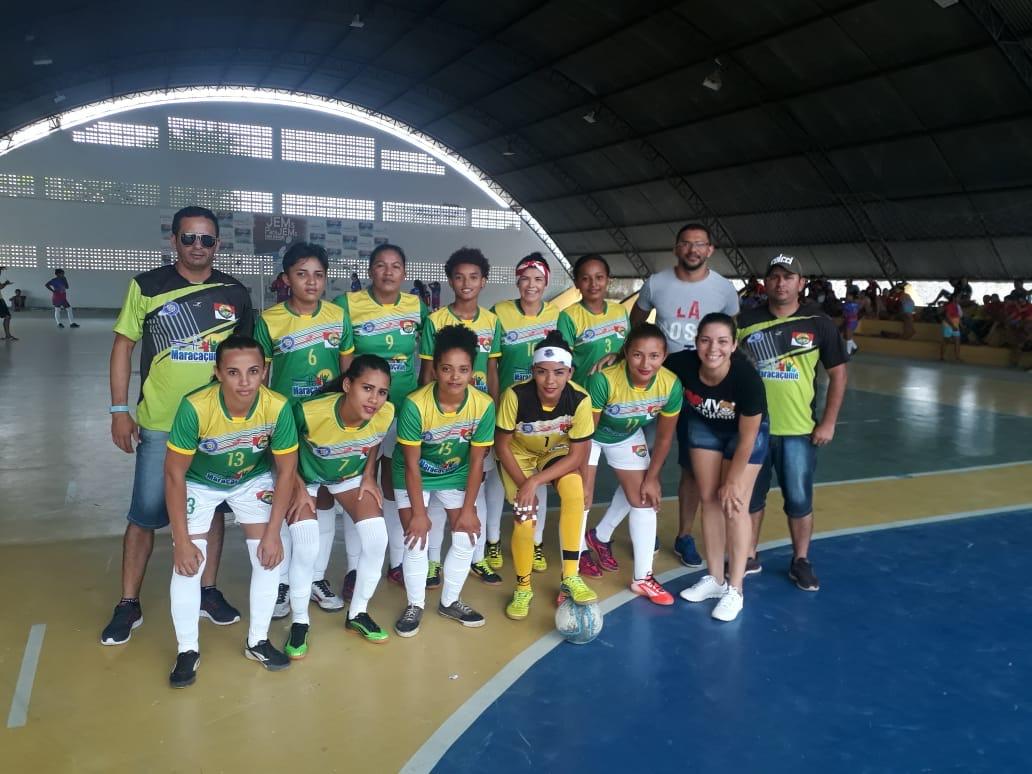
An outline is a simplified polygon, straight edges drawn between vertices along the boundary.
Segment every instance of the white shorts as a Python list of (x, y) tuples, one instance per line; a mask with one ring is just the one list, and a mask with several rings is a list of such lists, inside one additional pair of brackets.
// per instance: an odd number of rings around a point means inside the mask
[(188, 534), (195, 535), (207, 533), (210, 527), (216, 507), (225, 500), (235, 515), (237, 524), (258, 524), (269, 523), (274, 482), (270, 473), (265, 473), (230, 490), (218, 489), (189, 481), (186, 482), (186, 503)]
[(380, 444), (380, 457), (393, 458), (393, 454), (395, 450), (397, 442), (397, 417), (395, 417)]
[(310, 496), (315, 497), (320, 487), (325, 486), (328, 492), (333, 495), (353, 490), (357, 488), (361, 485), (362, 476), (361, 474), (339, 482), (318, 484), (306, 484), (306, 490)]
[[(465, 499), (465, 491), (456, 489), (436, 490), (428, 490), (424, 489), (422, 493), (424, 508), (428, 508), (432, 499), (439, 505), (447, 510), (461, 509)], [(412, 507), (411, 500), (406, 489), (395, 488), (395, 495), (398, 509), (407, 509)]]
[(651, 462), (649, 450), (642, 430), (638, 429), (628, 438), (620, 442), (611, 444), (605, 444), (592, 440), (592, 445), (589, 457), (589, 465), (597, 466), (602, 452), (605, 452), (606, 459), (611, 468), (618, 470), (647, 470)]

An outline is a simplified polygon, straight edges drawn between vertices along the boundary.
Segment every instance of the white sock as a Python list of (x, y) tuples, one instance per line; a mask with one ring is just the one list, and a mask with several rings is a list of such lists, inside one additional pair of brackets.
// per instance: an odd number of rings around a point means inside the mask
[(319, 533), (319, 547), (314, 569), (313, 581), (323, 580), (328, 566), (336, 529), (336, 509), (335, 505), (327, 509), (318, 509), (316, 513)]
[(193, 543), (205, 557), (195, 575), (191, 577), (178, 575), (173, 568), (170, 586), (171, 612), (178, 645), (178, 652), (199, 651), (199, 622), (201, 595), (201, 578), (206, 562), (207, 540), (194, 538)]
[(252, 566), (250, 586), (248, 646), (252, 647), (269, 637), (269, 629), (276, 600), (279, 575), (279, 568), (265, 569), (258, 560), (257, 551), (260, 540), (249, 538), (246, 542)]
[[(362, 545), (360, 536), (355, 523), (345, 509), (343, 516), (342, 522), (347, 560), (347, 572), (357, 571), (362, 551)], [(382, 566), (383, 555), (381, 551), (380, 561)], [(384, 527), (385, 531), (386, 536), (386, 527)]]
[(402, 565), (408, 604), (417, 606), (425, 609), (426, 584), (428, 567), (427, 550), (425, 546), (421, 548), (413, 548), (405, 547)]
[(443, 586), (441, 594), (441, 605), (447, 607), (459, 599), (462, 587), (468, 575), (475, 544), (468, 534), (464, 532), (452, 532), (451, 545), (443, 566)]
[(618, 486), (614, 494), (611, 502), (605, 514), (596, 529), (596, 536), (603, 542), (608, 542), (612, 540), (613, 533), (630, 511), (631, 507), (622, 486)]
[(585, 537), (586, 529), (590, 508), (583, 510), (583, 518), (581, 530), (581, 541), (580, 552), (582, 553), (587, 550), (586, 538)]
[(446, 510), (435, 502), (428, 509), (428, 516), (431, 521), (431, 528), (428, 537), (428, 543), (427, 552), (429, 561), (433, 561), (440, 562), (445, 529), (448, 520)]
[(73, 310), (70, 306), (66, 308), (66, 312), (69, 324), (74, 323), (74, 319)]
[[(487, 515), (487, 501), (485, 491), (486, 486), (481, 486), (478, 496), (475, 503), (478, 519), (482, 525), (486, 523)], [(478, 562), (483, 560), (485, 556), (486, 542), (486, 529), (481, 529), (477, 540), (474, 546), (471, 562)]]
[(483, 533), (487, 540), (493, 543), (500, 542), (501, 520), (505, 497), (504, 486), (498, 468), (488, 473), (482, 489), (486, 502), (486, 519), (481, 519), (485, 526)]
[(634, 564), (634, 580), (642, 580), (652, 572), (653, 558), (656, 534), (657, 513), (655, 509), (649, 508), (631, 508), (629, 519), (629, 528), (633, 550)]
[(388, 532), (389, 560), (389, 568), (393, 569), (401, 565), (406, 551), (404, 540), (404, 529), (401, 522), (396, 501), (386, 499), (382, 502), (385, 522)]
[(284, 520), (281, 525), (280, 536), (283, 547), (284, 555), (283, 561), (280, 565), (280, 576), (279, 583), (285, 585), (289, 585), (289, 569), (291, 562), (292, 547), (289, 526), (284, 518)]
[(288, 527), (293, 546), (289, 572), (290, 600), (293, 623), (310, 624), (308, 611), (314, 567), (320, 547), (320, 539), (319, 526), (315, 520), (309, 519), (296, 522)]
[(60, 324), (60, 307), (58, 307), (54, 306), (54, 314), (55, 322), (56, 324)]
[(357, 576), (354, 590), (348, 613), (349, 619), (367, 611), (367, 605), (374, 592), (380, 578), (380, 573), (388, 539), (386, 526), (382, 518), (369, 518), (353, 524), (356, 535), (360, 535), (361, 555), (357, 563)]
[(543, 543), (543, 538), (547, 511), (548, 489), (548, 485), (542, 485), (537, 489), (537, 494), (539, 505), (534, 533), (534, 542), (539, 545)]

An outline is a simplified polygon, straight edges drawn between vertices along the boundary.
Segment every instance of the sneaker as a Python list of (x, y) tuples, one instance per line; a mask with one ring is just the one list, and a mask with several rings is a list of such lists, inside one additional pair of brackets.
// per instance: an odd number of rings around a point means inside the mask
[(291, 611), (289, 596), (289, 586), (280, 582), (278, 586), (277, 596), (272, 618), (277, 620), (286, 617)]
[(341, 597), (346, 603), (350, 603), (352, 599), (357, 578), (357, 570), (351, 570), (346, 575), (342, 585)]
[(64, 324), (58, 323), (58, 325), (57, 327), (62, 329), (65, 328)]
[(586, 543), (590, 549), (594, 551), (597, 557), (597, 563), (605, 572), (613, 572), (618, 570), (619, 566), (612, 553), (611, 548), (611, 541), (607, 542), (601, 541), (597, 536), (596, 529), (592, 528), (585, 535)]
[(402, 615), (395, 624), (395, 630), (398, 635), (404, 638), (414, 637), (419, 632), (421, 620), (423, 613), (423, 608), (413, 605), (408, 605), (405, 609)]
[(532, 566), (532, 571), (535, 572), (542, 573), (547, 571), (548, 565), (543, 550), (543, 543), (536, 543), (534, 547), (534, 556)]
[(259, 662), (263, 666), (270, 671), (279, 671), (287, 668), (290, 664), (290, 659), (282, 652), (276, 649), (267, 638), (261, 641), (254, 646), (250, 646), (245, 643), (244, 655), (249, 659)]
[(763, 568), (757, 556), (752, 556), (747, 558), (747, 560), (744, 575), (747, 576), (761, 573)]
[(711, 613), (712, 618), (725, 622), (729, 622), (736, 619), (743, 607), (744, 601), (741, 591), (728, 583), (727, 589)]
[(404, 588), (405, 583), (403, 574), (402, 565), (395, 567), (389, 568), (386, 576), (388, 581), (396, 584)]
[(120, 645), (129, 641), (132, 631), (143, 623), (142, 609), (138, 601), (133, 602), (121, 601), (116, 606), (109, 624), (103, 629), (100, 642), (104, 645)]
[(443, 582), (442, 571), (442, 563), (435, 561), (428, 561), (428, 567), (426, 585), (426, 589), (437, 589), (441, 587)]
[(70, 326), (70, 328), (78, 328), (81, 326), (77, 323), (71, 323)]
[(703, 560), (697, 551), (694, 539), (690, 536), (678, 536), (675, 541), (674, 550), (683, 566), (694, 568), (703, 566)]
[(490, 585), (497, 585), (503, 582), (502, 578), (494, 571), (485, 559), (471, 565), (470, 572), (484, 583)]
[(504, 560), (500, 544), (500, 541), (492, 543), (491, 541), (486, 542), (485, 559), (490, 567), (495, 570), (501, 569), (504, 565)]
[(284, 648), (285, 654), (292, 660), (299, 660), (305, 657), (309, 649), (308, 640), (309, 625), (301, 623), (293, 623), (291, 627), (287, 641)]
[(461, 624), (465, 627), (474, 628), (483, 626), (486, 622), (484, 617), (460, 599), (446, 607), (440, 603), (438, 607), (438, 612), (441, 616), (455, 621)]
[(818, 579), (813, 571), (812, 566), (806, 558), (796, 558), (792, 560), (789, 571), (789, 578), (793, 581), (799, 589), (806, 591), (816, 591), (820, 588)]
[(668, 606), (674, 603), (673, 596), (649, 574), (645, 579), (633, 581), (630, 585), (631, 592), (645, 597), (650, 601), (658, 605)]
[(323, 611), (332, 612), (338, 611), (343, 609), (345, 605), (344, 601), (341, 597), (334, 593), (328, 582), (324, 579), (313, 582), (311, 588), (310, 599), (316, 602)]
[(561, 582), (560, 589), (560, 593), (571, 598), (575, 604), (582, 605), (597, 601), (597, 593), (587, 585), (579, 575), (565, 577)]
[(169, 676), (170, 684), (172, 688), (184, 688), (194, 683), (196, 678), (196, 673), (199, 663), (200, 657), (198, 651), (190, 651), (178, 653), (175, 665)]
[(712, 575), (705, 575), (691, 587), (682, 590), (680, 593), (681, 598), (689, 602), (699, 602), (722, 597), (728, 587), (728, 583), (718, 583)]
[(200, 616), (208, 619), (217, 625), (230, 625), (241, 620), (240, 612), (236, 608), (229, 604), (222, 594), (215, 586), (201, 589), (201, 603)]
[(579, 563), (579, 574), (590, 577), (602, 577), (603, 572), (591, 555), (590, 551), (583, 551), (580, 556)]
[(509, 604), (506, 606), (505, 613), (507, 617), (513, 620), (523, 620), (528, 616), (533, 593), (531, 589), (517, 587)]
[(388, 640), (389, 635), (380, 628), (367, 613), (363, 612), (358, 614), (353, 618), (347, 620), (346, 624), (346, 628), (354, 631), (367, 641), (376, 644), (382, 644)]

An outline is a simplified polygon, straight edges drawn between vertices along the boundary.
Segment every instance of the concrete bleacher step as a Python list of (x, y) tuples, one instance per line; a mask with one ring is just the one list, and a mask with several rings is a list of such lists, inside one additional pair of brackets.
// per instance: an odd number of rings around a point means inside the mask
[[(868, 336), (880, 336), (882, 332), (900, 335), (903, 329), (902, 322), (893, 320), (862, 319), (859, 324), (855, 335)], [(941, 325), (937, 323), (915, 322), (915, 336), (910, 340), (927, 341), (938, 343), (941, 338)]]
[[(861, 352), (925, 360), (938, 360), (940, 347), (938, 341), (927, 341), (915, 339), (907, 340), (884, 338), (877, 336), (856, 336), (856, 342)], [(1007, 348), (967, 345), (960, 345), (960, 361), (968, 364), (1001, 367), (1007, 367), (1010, 363), (1010, 352)], [(1019, 365), (1023, 368), (1032, 367), (1032, 353), (1026, 352), (1021, 355)], [(946, 360), (953, 360), (952, 347), (947, 347)]]

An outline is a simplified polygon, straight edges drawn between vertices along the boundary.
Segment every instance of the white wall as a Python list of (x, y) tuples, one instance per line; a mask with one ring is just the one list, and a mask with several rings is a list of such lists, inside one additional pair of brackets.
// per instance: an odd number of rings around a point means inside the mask
[[(378, 220), (381, 216), (380, 204), (383, 200), (448, 205), (497, 210), (498, 206), (472, 183), (450, 169), (442, 176), (379, 170), (379, 149), (417, 150), (398, 139), (359, 123), (301, 109), (266, 106), (193, 103), (131, 111), (106, 120), (159, 126), (160, 150), (73, 143), (71, 131), (64, 131), (0, 157), (0, 172), (33, 175), (36, 189), (35, 198), (0, 197), (0, 264), (12, 267), (3, 276), (14, 283), (4, 293), (8, 299), (16, 286), (28, 292), (31, 305), (47, 305), (49, 296), (42, 286), (59, 266), (66, 269), (71, 286), (70, 299), (78, 307), (118, 308), (133, 271), (76, 269), (47, 256), (46, 246), (151, 250), (160, 249), (160, 210), (169, 207), (168, 188), (172, 185), (266, 191), (274, 193), (274, 212), (281, 212), (279, 194), (286, 192), (376, 200)], [(274, 160), (168, 150), (167, 116), (331, 132), (371, 137), (376, 141), (377, 169), (363, 169), (279, 160), (279, 131), (275, 131)], [(438, 271), (449, 253), (464, 245), (480, 247), (496, 269), (482, 299), (485, 305), (515, 295), (511, 270), (520, 257), (537, 250), (549, 255), (542, 242), (524, 223), (520, 231), (384, 223), (387, 238), (405, 248), (414, 271)], [(157, 184), (161, 191), (158, 207), (57, 201), (44, 198), (44, 176)], [(251, 288), (256, 305), (261, 297), (258, 288), (271, 282), (271, 273), (262, 279), (223, 266)], [(18, 266), (33, 259), (12, 257), (9, 245), (35, 246), (35, 269)], [(553, 293), (570, 285), (564, 271), (553, 261)], [(345, 289), (346, 280), (336, 280), (331, 292)], [(445, 286), (445, 300), (452, 298)]]

